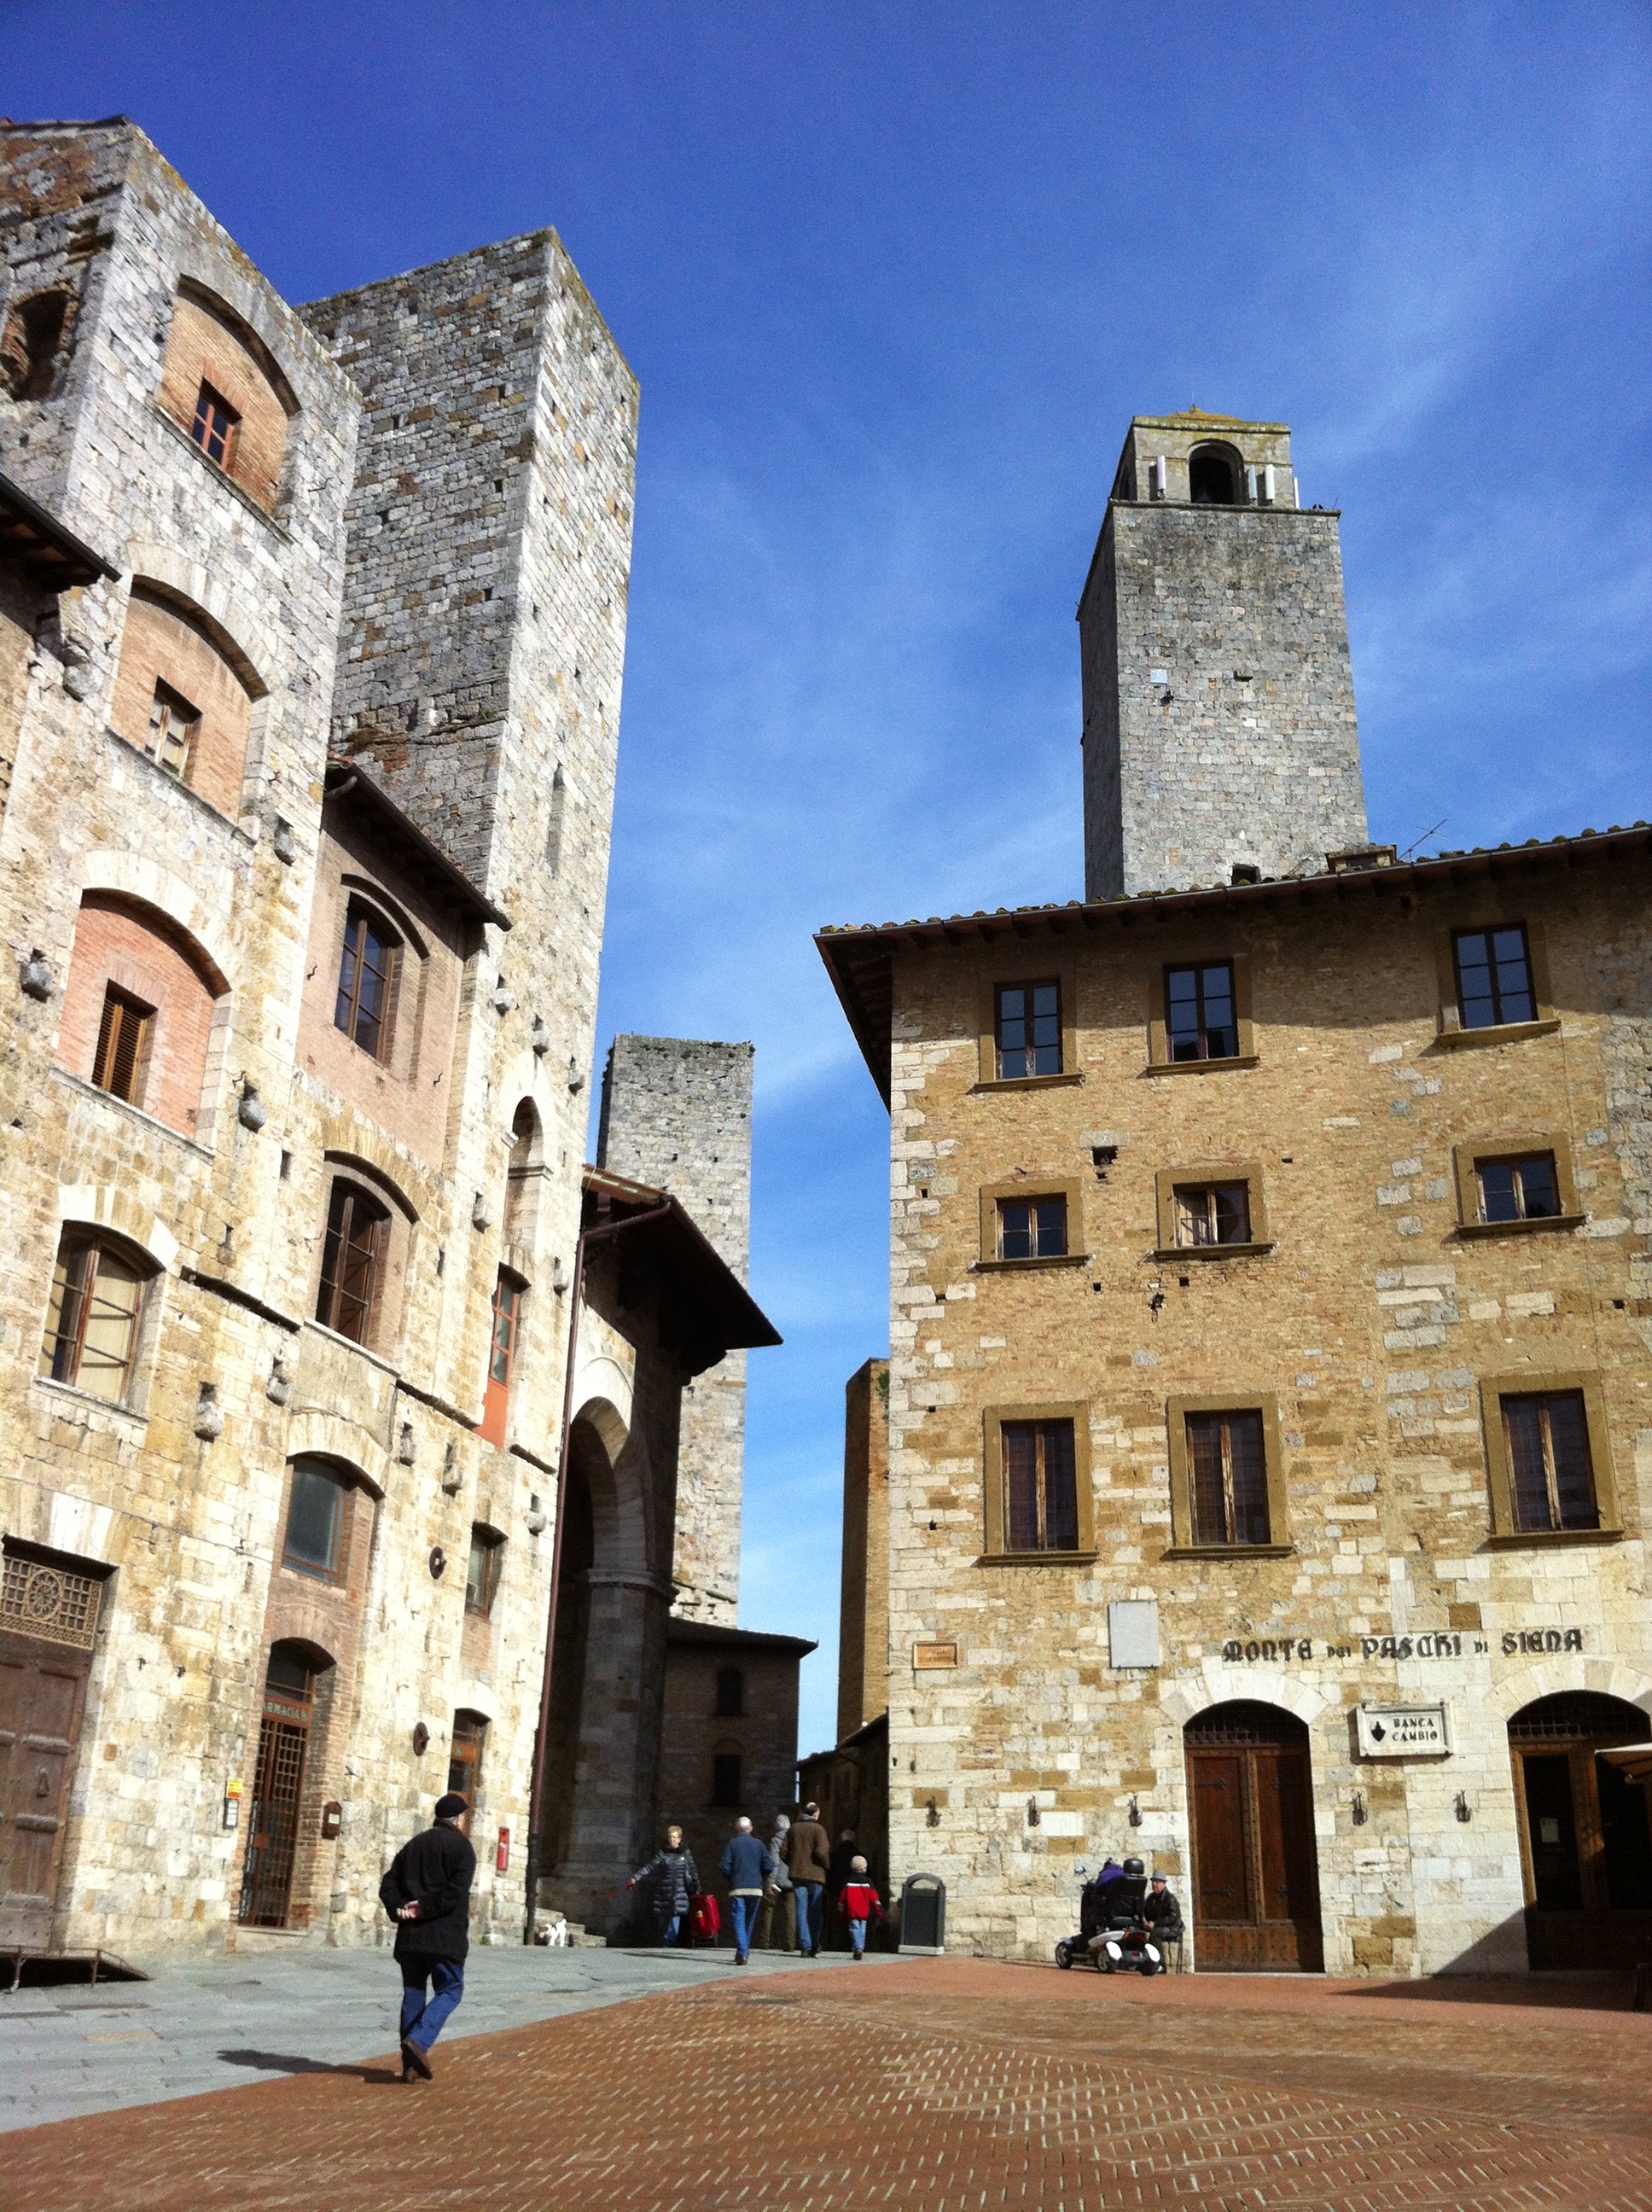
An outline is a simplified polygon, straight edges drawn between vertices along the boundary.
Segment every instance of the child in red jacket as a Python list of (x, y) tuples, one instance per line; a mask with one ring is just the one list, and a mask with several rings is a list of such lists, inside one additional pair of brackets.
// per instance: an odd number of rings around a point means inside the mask
[(853, 1960), (858, 1963), (863, 1957), (868, 1920), (874, 1917), (881, 1923), (884, 1916), (876, 1887), (867, 1879), (867, 1864), (864, 1856), (855, 1856), (851, 1862), (849, 1879), (841, 1893), (840, 1903), (848, 1920)]

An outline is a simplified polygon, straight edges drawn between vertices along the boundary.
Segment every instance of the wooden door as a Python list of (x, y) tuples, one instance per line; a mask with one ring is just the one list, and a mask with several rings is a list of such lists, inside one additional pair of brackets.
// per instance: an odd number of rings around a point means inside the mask
[(49, 1942), (90, 1667), (102, 1597), (102, 1582), (52, 1559), (7, 1551), (0, 1575), (0, 1945), (44, 1950)]
[(1193, 1853), (1193, 1925), (1197, 1964), (1201, 1971), (1321, 1971), (1323, 1958), (1312, 1811), (1311, 1767), (1305, 1729), (1286, 1712), (1260, 1705), (1239, 1705), (1217, 1708), (1189, 1726), (1186, 1738)]
[(1534, 1702), (1513, 1717), (1509, 1724), (1526, 1897), (1528, 1960), (1533, 1970), (1602, 1970), (1652, 1962), (1652, 1833), (1645, 1790), (1626, 1783), (1619, 1770), (1596, 1757), (1599, 1747), (1647, 1741), (1652, 1724), (1640, 1709), (1596, 1694), (1569, 1693)]

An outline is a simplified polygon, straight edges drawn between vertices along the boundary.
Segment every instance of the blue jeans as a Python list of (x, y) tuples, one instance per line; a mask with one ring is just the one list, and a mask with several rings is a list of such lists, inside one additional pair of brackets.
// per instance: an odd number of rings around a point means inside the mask
[(853, 1954), (858, 1956), (864, 1953), (867, 1924), (865, 1919), (851, 1919), (847, 1923)]
[(799, 1950), (807, 1954), (817, 1954), (821, 1947), (822, 1933), (823, 1884), (798, 1882), (796, 1886), (798, 1937)]
[(674, 1913), (666, 1920), (661, 1938), (662, 1943), (666, 1946), (675, 1946), (677, 1942), (683, 1916)]
[[(412, 2042), (422, 2052), (428, 2053), (463, 1996), (464, 1973), (462, 1963), (446, 1960), (405, 1959), (400, 1962), (404, 1988), (400, 2025), (401, 2040)], [(434, 1994), (426, 2000), (426, 1981), (433, 1982)]]
[(737, 1958), (743, 1960), (748, 1957), (756, 1917), (762, 1903), (761, 1896), (735, 1893), (732, 1899), (732, 1931)]

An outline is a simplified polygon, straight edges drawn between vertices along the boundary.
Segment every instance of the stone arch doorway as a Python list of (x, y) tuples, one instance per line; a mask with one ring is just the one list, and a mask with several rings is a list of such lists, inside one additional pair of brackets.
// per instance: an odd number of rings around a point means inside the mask
[(1323, 1971), (1323, 1959), (1309, 1733), (1303, 1722), (1280, 1707), (1236, 1700), (1214, 1706), (1191, 1719), (1183, 1731), (1190, 1813), (1193, 1936), (1200, 1971)]
[(305, 1842), (303, 1815), (313, 1738), (331, 1690), (335, 1665), (330, 1656), (305, 1642), (287, 1639), (272, 1644), (267, 1663), (258, 1741), (247, 1811), (247, 1833), (238, 1919), (244, 1927), (282, 1929), (289, 1925), (297, 1867)]
[(668, 1597), (649, 1570), (645, 1461), (641, 1439), (627, 1431), (610, 1405), (589, 1403), (570, 1426), (554, 1647), (542, 1857), (550, 1901), (572, 1917), (590, 1923), (643, 1857), (652, 1829), (659, 1743)]
[(1525, 1891), (1528, 1961), (1532, 1969), (1603, 1969), (1652, 1962), (1652, 1838), (1646, 1791), (1596, 1754), (1604, 1747), (1652, 1741), (1652, 1721), (1642, 1708), (1598, 1692), (1569, 1692), (1538, 1698), (1511, 1716), (1508, 1724)]

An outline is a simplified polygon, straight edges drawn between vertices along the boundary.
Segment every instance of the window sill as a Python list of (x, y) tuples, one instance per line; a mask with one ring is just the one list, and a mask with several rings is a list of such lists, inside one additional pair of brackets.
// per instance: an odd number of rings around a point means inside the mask
[(258, 843), (256, 836), (183, 780), (161, 768), (143, 748), (109, 724), (106, 724), (106, 735), (121, 747), (123, 752), (142, 766), (140, 770), (171, 793), (179, 794), (221, 830), (240, 840), (249, 849)]
[(1249, 1054), (1212, 1059), (1157, 1062), (1150, 1062), (1142, 1071), (1144, 1077), (1162, 1077), (1253, 1068), (1260, 1065), (1260, 1054)]
[(151, 403), (151, 411), (155, 419), (185, 447), (214, 481), (227, 489), (246, 510), (285, 543), (291, 543), (291, 532), (269, 510), (265, 508), (227, 471), (210, 459), (188, 431), (157, 403)]
[(1263, 1241), (1156, 1248), (1151, 1256), (1158, 1261), (1214, 1261), (1266, 1255), (1276, 1249), (1276, 1241)]
[(209, 1163), (216, 1158), (213, 1150), (116, 1095), (83, 1079), (61, 1066), (53, 1063), (50, 1070), (52, 1079), (76, 1091), (89, 1101), (109, 1109), (188, 1149)]
[(1072, 1551), (1017, 1551), (981, 1554), (974, 1563), (980, 1567), (1072, 1567), (1090, 1565), (1096, 1560), (1099, 1553), (1092, 1549)]
[(72, 1385), (37, 1375), (30, 1378), (32, 1386), (55, 1399), (61, 1398), (68, 1401), (64, 1410), (65, 1418), (71, 1417), (71, 1409), (78, 1408), (82, 1417), (94, 1411), (112, 1415), (122, 1424), (139, 1433), (147, 1427), (148, 1416), (123, 1401), (111, 1401)]
[(1294, 1557), (1296, 1547), (1292, 1545), (1263, 1545), (1174, 1546), (1167, 1548), (1161, 1557), (1163, 1560), (1209, 1560), (1228, 1562), (1246, 1559), (1280, 1559)]
[(1584, 1225), (1588, 1217), (1582, 1212), (1505, 1222), (1460, 1224), (1456, 1231), (1458, 1237), (1472, 1240), (1548, 1232), (1569, 1232)]
[(1549, 1017), (1528, 1022), (1501, 1024), (1467, 1029), (1457, 1027), (1440, 1029), (1434, 1042), (1438, 1048), (1454, 1049), (1503, 1043), (1558, 1032), (1562, 1024), (1559, 1017)]
[(399, 1382), (398, 1371), (390, 1361), (367, 1346), (313, 1319), (307, 1319), (301, 1325), (303, 1331), (313, 1333), (325, 1340), (358, 1355), (391, 1377)]
[(1049, 1075), (976, 1081), (971, 1087), (969, 1095), (1002, 1092), (1020, 1092), (1081, 1085), (1085, 1079), (1081, 1069)]
[(1615, 1543), (1624, 1540), (1625, 1532), (1619, 1526), (1591, 1529), (1566, 1529), (1543, 1531), (1493, 1533), (1485, 1539), (1486, 1548), (1501, 1551)]
[(1040, 1256), (1023, 1259), (984, 1259), (970, 1263), (969, 1273), (993, 1272), (1009, 1273), (1019, 1272), (1040, 1272), (1066, 1267), (1082, 1267), (1088, 1265), (1092, 1255), (1083, 1252), (1059, 1255)]

